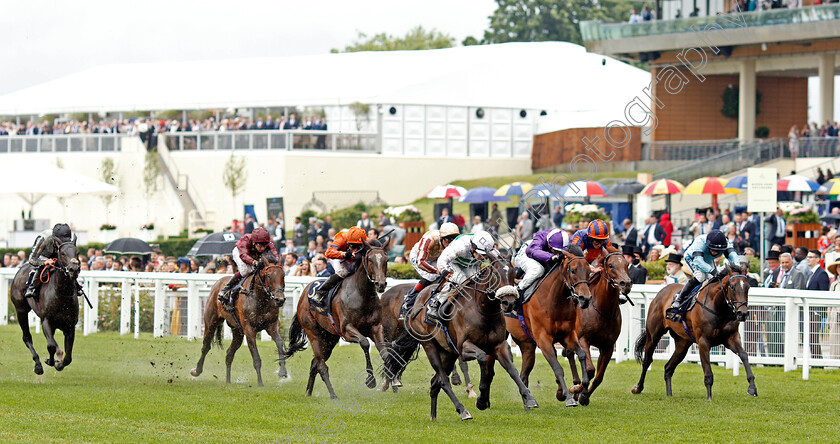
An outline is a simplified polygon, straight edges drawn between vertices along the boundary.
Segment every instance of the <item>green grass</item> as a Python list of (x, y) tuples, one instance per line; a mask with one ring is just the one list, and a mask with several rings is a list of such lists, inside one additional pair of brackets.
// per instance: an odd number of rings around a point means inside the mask
[[(721, 367), (715, 367), (714, 402), (706, 402), (701, 369), (697, 364), (681, 364), (674, 378), (674, 398), (665, 397), (661, 362), (654, 362), (644, 394), (632, 396), (628, 391), (638, 377), (639, 365), (632, 362), (611, 365), (605, 382), (595, 394), (589, 407), (567, 408), (554, 399), (555, 386), (547, 363), (538, 355), (531, 388), (541, 407), (526, 413), (513, 384), (498, 365), (489, 410), (479, 411), (457, 386), (458, 395), (476, 419), (462, 423), (443, 392), (439, 401), (438, 422), (429, 422), (428, 383), (431, 373), (424, 355), (407, 370), (401, 393), (368, 393), (354, 384), (354, 378), (363, 368), (363, 355), (356, 345), (339, 347), (328, 363), (341, 404), (330, 400), (320, 379), (316, 381), (314, 397), (303, 397), (311, 351), (303, 351), (288, 362), (292, 380), (278, 383), (270, 342), (260, 342), (266, 388), (258, 388), (246, 345), (239, 351), (233, 368), (234, 385), (224, 384), (223, 352), (215, 348), (209, 353), (204, 375), (196, 379), (188, 375), (200, 351), (200, 343), (173, 338), (155, 339), (143, 334), (139, 340), (109, 332), (78, 338), (73, 364), (60, 373), (48, 366), (43, 376), (34, 375), (29, 354), (21, 342), (19, 327), (13, 325), (0, 328), (0, 441), (83, 442), (282, 442), (285, 436), (295, 443), (296, 430), (307, 430), (313, 442), (321, 442), (315, 424), (335, 416), (328, 428), (338, 430), (329, 442), (581, 442), (607, 441), (632, 442), (673, 440), (703, 442), (836, 440), (840, 433), (836, 412), (840, 402), (840, 371), (812, 370), (810, 382), (801, 380), (801, 372), (784, 373), (780, 368), (756, 368), (759, 398), (748, 397), (744, 372), (738, 377)], [(36, 350), (46, 352), (43, 335), (35, 335)], [(479, 377), (474, 363), (472, 376)]]

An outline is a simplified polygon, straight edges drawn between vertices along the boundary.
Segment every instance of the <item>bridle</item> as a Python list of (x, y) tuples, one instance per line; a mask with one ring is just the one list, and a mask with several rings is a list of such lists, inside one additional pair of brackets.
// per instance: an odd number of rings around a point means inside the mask
[(609, 259), (613, 256), (619, 256), (623, 254), (617, 251), (609, 253), (604, 257), (603, 261), (602, 274), (609, 284), (616, 289), (620, 290), (619, 283), (613, 278), (609, 272), (607, 272), (607, 267)]
[(376, 284), (375, 278), (371, 276), (368, 266), (367, 267), (368, 255), (370, 254), (375, 250), (380, 250), (387, 255), (387, 253), (383, 247), (368, 246), (364, 255), (362, 259), (362, 267), (368, 280), (373, 283)]
[[(60, 271), (68, 277), (73, 277), (69, 267), (72, 263), (72, 260), (79, 260), (76, 258), (71, 259), (71, 264), (65, 264), (62, 260), (62, 256), (61, 251), (62, 247), (69, 244), (75, 246), (75, 240), (72, 240), (59, 243), (58, 241), (55, 241), (57, 246), (57, 257), (56, 264), (59, 266), (53, 266), (55, 269)], [(77, 252), (78, 255), (78, 249)]]
[(565, 269), (561, 274), (567, 287), (570, 289), (571, 295), (575, 298), (583, 298), (576, 290), (577, 286), (581, 284), (588, 284), (588, 279), (583, 279), (578, 281), (573, 284), (570, 284), (571, 279), (566, 275), (572, 262), (576, 260), (583, 260), (587, 265), (589, 265), (585, 258), (581, 256), (574, 256), (576, 257), (569, 258), (567, 263), (565, 265)]
[[(731, 276), (727, 275), (720, 278), (721, 290), (726, 304), (733, 314), (737, 315), (738, 309), (748, 305), (748, 301), (734, 301), (729, 294), (729, 285), (724, 285), (723, 279), (728, 278), (728, 283), (734, 278), (742, 278), (746, 280), (749, 278), (745, 275), (741, 274), (736, 274)], [(719, 318), (719, 315), (704, 304), (698, 299), (697, 302), (699, 304), (705, 309)], [(706, 286), (706, 291), (707, 297), (711, 291), (710, 284)]]
[(272, 299), (278, 302), (286, 298), (284, 296), (285, 287), (281, 287), (275, 290), (269, 289), (266, 283), (266, 276), (269, 270), (276, 268), (280, 268), (281, 272), (283, 271), (282, 266), (277, 264), (272, 264), (263, 267), (257, 274), (255, 280), (260, 289)]

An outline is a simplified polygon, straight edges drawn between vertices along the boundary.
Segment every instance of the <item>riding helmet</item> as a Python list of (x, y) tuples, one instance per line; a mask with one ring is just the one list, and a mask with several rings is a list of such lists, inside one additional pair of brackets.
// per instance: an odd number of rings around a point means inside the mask
[(597, 219), (590, 222), (587, 229), (587, 237), (598, 240), (605, 240), (609, 238), (609, 228), (605, 222), (599, 219)]
[(357, 227), (350, 227), (346, 233), (346, 239), (348, 243), (353, 244), (361, 244), (367, 240), (367, 235), (364, 229)]
[(453, 237), (459, 235), (460, 233), (458, 226), (456, 224), (449, 222), (442, 224), (439, 230), (440, 236), (442, 238)]
[(261, 227), (257, 227), (251, 234), (251, 238), (254, 243), (267, 243), (271, 241), (271, 238), (267, 230)]
[(472, 236), (471, 242), (477, 252), (483, 255), (485, 255), (495, 247), (495, 242), (492, 236), (487, 231), (481, 231)]
[(52, 236), (62, 242), (70, 242), (72, 234), (69, 225), (62, 223), (60, 223), (55, 225), (52, 231)]
[(707, 236), (707, 243), (709, 250), (714, 251), (724, 251), (727, 247), (727, 242), (726, 238), (723, 233), (719, 230), (711, 230)]

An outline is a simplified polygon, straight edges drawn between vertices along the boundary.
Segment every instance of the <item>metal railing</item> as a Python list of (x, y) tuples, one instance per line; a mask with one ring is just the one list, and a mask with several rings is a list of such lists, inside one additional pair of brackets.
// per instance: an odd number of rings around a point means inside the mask
[(705, 159), (720, 154), (731, 151), (736, 150), (741, 146), (741, 142), (737, 139), (724, 139), (722, 140), (701, 140), (679, 141), (670, 141), (652, 142), (644, 146), (642, 157), (645, 160), (661, 161), (692, 160)]
[(92, 134), (42, 135), (20, 136), (0, 136), (0, 153), (32, 153), (55, 152), (117, 152), (121, 150), (120, 141), (126, 134)]
[(247, 130), (249, 131), (207, 132), (187, 132), (163, 133), (169, 149), (175, 151), (222, 150), (253, 150), (270, 149), (293, 150), (305, 149), (310, 150), (346, 151), (363, 152), (379, 152), (377, 141), (379, 135), (375, 132), (338, 132), (311, 130)]
[(836, 20), (840, 20), (840, 5), (834, 4), (788, 9), (787, 8), (703, 17), (691, 17), (669, 20), (660, 20), (635, 23), (607, 23), (596, 21), (583, 21), (580, 25), (583, 41), (613, 40), (633, 37), (639, 37), (679, 33), (696, 32), (691, 28), (702, 29), (711, 24), (727, 29), (794, 24), (804, 24)]
[[(740, 327), (741, 336), (751, 364), (782, 365), (788, 371), (802, 367), (803, 379), (808, 379), (811, 367), (840, 366), (840, 293), (802, 290), (751, 288), (749, 296), (749, 318)], [(92, 309), (82, 302), (83, 308), (80, 327), (84, 335), (96, 333), (105, 317), (100, 308), (119, 313), (119, 330), (122, 335), (132, 333), (139, 338), (142, 311), (151, 303), (152, 313), (151, 330), (155, 338), (167, 335), (184, 336), (190, 340), (203, 337), (203, 308), (212, 285), (224, 275), (204, 274), (113, 272), (85, 271), (81, 273), (87, 293), (93, 305)], [(636, 306), (621, 305), (623, 323), (613, 356), (619, 362), (632, 359), (635, 341), (644, 328), (648, 308), (662, 285), (634, 285), (630, 295)], [(283, 323), (289, 325), (303, 288), (315, 278), (287, 277), (285, 282), (286, 302), (282, 309)], [(733, 353), (718, 346), (712, 350), (712, 362), (724, 364), (737, 375), (740, 362)], [(653, 356), (658, 360), (669, 359), (674, 345), (665, 335)], [(0, 294), (7, 294), (16, 269), (0, 269)], [(0, 325), (8, 324), (8, 298), (0, 298)], [(692, 347), (685, 361), (699, 362), (696, 346)], [(416, 281), (388, 279), (388, 287)], [(30, 322), (38, 332), (39, 323)]]
[(198, 192), (198, 188), (193, 185), (188, 175), (180, 173), (176, 163), (171, 158), (167, 141), (167, 135), (158, 138), (158, 153), (162, 162), (174, 181), (173, 184), (178, 191), (182, 191), (188, 202), (192, 207), (187, 209), (187, 226), (189, 235), (194, 233), (197, 228), (206, 228), (212, 226), (215, 222), (215, 211), (208, 209), (201, 198)]

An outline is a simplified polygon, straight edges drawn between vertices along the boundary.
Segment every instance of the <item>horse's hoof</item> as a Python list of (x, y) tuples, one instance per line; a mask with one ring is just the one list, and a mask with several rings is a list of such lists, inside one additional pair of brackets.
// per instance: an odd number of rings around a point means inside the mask
[(583, 389), (583, 386), (580, 384), (578, 384), (571, 387), (570, 386), (570, 391), (571, 393), (576, 395), (580, 393)]
[(631, 392), (633, 394), (640, 394), (643, 390), (643, 388), (637, 385), (636, 385), (632, 387)]
[(338, 399), (337, 395), (332, 394), (330, 397), (332, 400), (336, 400)]
[(589, 400), (589, 396), (585, 394), (581, 394), (578, 400), (579, 404), (583, 406), (588, 406), (590, 402)]
[(43, 363), (49, 366), (54, 366), (55, 364), (55, 363), (54, 359), (50, 358), (46, 359)]
[(65, 367), (62, 361), (59, 361), (55, 362), (55, 369), (58, 371), (62, 371), (64, 368)]
[(570, 399), (566, 399), (565, 404), (566, 407), (574, 407), (578, 406), (578, 402), (573, 399), (574, 398), (568, 398)]
[(44, 372), (42, 365), (39, 362), (34, 368), (34, 373), (37, 375), (42, 375)]
[(195, 369), (194, 367), (190, 372), (191, 376), (196, 377), (197, 377), (202, 373), (198, 371), (197, 371), (196, 367)]
[(472, 415), (465, 409), (460, 415), (461, 416), (461, 420), (469, 420), (473, 419)]
[(532, 408), (538, 408), (539, 406), (536, 400), (531, 396), (527, 396), (524, 400), (524, 406), (526, 410), (528, 410)]
[(485, 401), (480, 398), (476, 400), (476, 407), (480, 410), (485, 410), (490, 407), (490, 403), (489, 400)]
[(369, 375), (366, 381), (366, 386), (370, 389), (372, 389), (376, 387), (376, 380), (374, 376), (370, 375)]
[(403, 386), (403, 385), (399, 379), (394, 379), (391, 384), (393, 386), (391, 387), (398, 388)]
[(286, 370), (284, 369), (280, 371), (278, 371), (278, 376), (281, 380), (282, 379), (288, 378), (288, 374)]
[(459, 374), (457, 373), (453, 373), (451, 377), (451, 385), (455, 386), (460, 385), (461, 385), (462, 381)]
[(757, 397), (757, 389), (755, 388), (749, 388), (748, 390), (748, 394), (754, 397)]
[(393, 393), (398, 393), (398, 388), (396, 386), (392, 386), (392, 389)]

